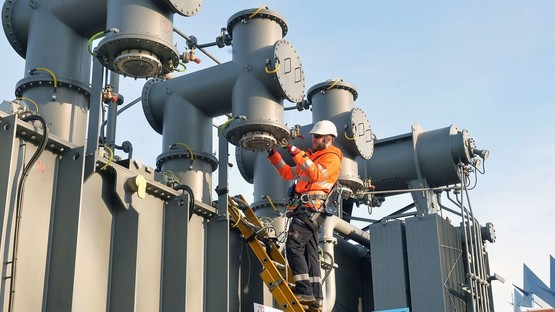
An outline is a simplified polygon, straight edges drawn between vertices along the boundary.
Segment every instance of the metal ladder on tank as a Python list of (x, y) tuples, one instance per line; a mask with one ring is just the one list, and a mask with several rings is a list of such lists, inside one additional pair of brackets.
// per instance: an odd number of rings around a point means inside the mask
[[(252, 209), (247, 203), (241, 195), (237, 197), (229, 197), (229, 201), (228, 210), (233, 221), (232, 226), (238, 228), (263, 267), (260, 276), (272, 294), (281, 309), (285, 312), (305, 312), (304, 308), (299, 302), (289, 286), (288, 281), (293, 281), (293, 275), (284, 258), (277, 246), (267, 235), (266, 229), (254, 213)], [(287, 278), (283, 277), (287, 274)]]

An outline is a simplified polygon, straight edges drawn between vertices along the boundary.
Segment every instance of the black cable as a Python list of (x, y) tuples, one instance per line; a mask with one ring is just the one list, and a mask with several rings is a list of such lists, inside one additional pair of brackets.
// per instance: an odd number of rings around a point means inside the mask
[(324, 259), (326, 254), (330, 259), (330, 269), (326, 271), (324, 278), (323, 277), (322, 282), (323, 284), (331, 272), (334, 268), (334, 266), (335, 262), (333, 257), (330, 252), (324, 251), (323, 250), (324, 257)]
[(188, 186), (183, 184), (179, 184), (173, 188), (175, 189), (173, 190), (181, 190), (185, 191), (189, 194), (190, 198), (189, 209), (189, 222), (194, 212), (195, 201), (194, 196), (193, 190)]
[(12, 247), (11, 272), (10, 281), (9, 301), (8, 312), (13, 311), (13, 299), (15, 291), (16, 264), (18, 247), (19, 233), (21, 216), (23, 201), (24, 188), (27, 176), (32, 168), (47, 146), (48, 138), (48, 132), (45, 120), (40, 115), (30, 115), (20, 119), (25, 122), (34, 121), (38, 121), (42, 124), (43, 132), (43, 137), (37, 149), (27, 164), (23, 168), (21, 177), (20, 177), (17, 190), (16, 209), (15, 213), (16, 217), (14, 231), (14, 239)]

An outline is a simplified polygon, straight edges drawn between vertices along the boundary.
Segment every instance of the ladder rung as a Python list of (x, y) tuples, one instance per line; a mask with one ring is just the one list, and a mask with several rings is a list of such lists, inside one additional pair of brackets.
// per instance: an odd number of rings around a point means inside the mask
[(283, 264), (276, 261), (274, 261), (272, 260), (273, 263), (277, 268), (281, 270), (285, 270), (286, 268), (287, 267)]

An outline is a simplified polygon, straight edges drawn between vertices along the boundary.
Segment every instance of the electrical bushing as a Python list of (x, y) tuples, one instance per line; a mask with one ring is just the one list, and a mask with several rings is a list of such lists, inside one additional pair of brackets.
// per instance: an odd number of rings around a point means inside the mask
[(172, 1), (166, 0), (166, 6), (161, 6), (157, 1), (149, 0), (109, 0), (108, 4), (107, 17), (107, 28), (115, 29), (119, 31), (107, 33), (105, 38), (100, 42), (96, 51), (96, 56), (105, 67), (122, 75), (137, 78), (146, 78), (160, 76), (172, 72), (179, 65), (179, 57), (178, 52), (173, 43), (173, 12), (188, 16), (198, 11), (201, 1), (193, 1), (186, 6), (181, 5), (181, 1)]

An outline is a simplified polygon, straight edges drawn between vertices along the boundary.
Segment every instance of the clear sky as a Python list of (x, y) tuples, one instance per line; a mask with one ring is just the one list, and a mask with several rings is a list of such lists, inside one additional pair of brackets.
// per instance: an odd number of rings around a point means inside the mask
[[(516, 1), (269, 1), (265, 3), (252, 1), (215, 1), (205, 0), (200, 12), (192, 18), (175, 17), (176, 27), (203, 42), (213, 41), (230, 16), (241, 10), (266, 4), (285, 18), (290, 29), (286, 38), (296, 49), (302, 60), (307, 88), (328, 79), (342, 78), (356, 86), (360, 97), (354, 104), (364, 110), (378, 138), (385, 138), (410, 132), (412, 125), (418, 123), (427, 131), (454, 125), (461, 129), (467, 129), (479, 147), (492, 152), (486, 163), (486, 174), (479, 176), (477, 187), (469, 193), (474, 213), (481, 223), (493, 222), (497, 233), (497, 242), (487, 245), (490, 256), (491, 271), (508, 279), (505, 285), (496, 284), (494, 291), (496, 311), (511, 311), (511, 282), (522, 286), (522, 267), (525, 262), (548, 284), (549, 255), (555, 255), (555, 203), (552, 196), (555, 188), (555, 0)], [(161, 150), (161, 137), (150, 128), (139, 104), (123, 114), (118, 122), (118, 143), (128, 139), (134, 144), (134, 158), (152, 166)], [(24, 73), (24, 64), (2, 35), (0, 53), (2, 61), (1, 98), (7, 100), (14, 99), (14, 86)], [(123, 79), (120, 91), (128, 102), (139, 97), (144, 80)], [(286, 113), (286, 122), (307, 124), (312, 122), (310, 112), (291, 112)], [(388, 199), (382, 208), (373, 209), (375, 213), (388, 214), (405, 205), (401, 200)], [(230, 47), (222, 49), (208, 49), (221, 61), (231, 60)], [(244, 191), (240, 176), (233, 168), (232, 195)], [(188, 73), (215, 64), (199, 53), (203, 61), (200, 65), (188, 64)], [(185, 41), (175, 34), (174, 39), (180, 50), (185, 46)], [(361, 207), (357, 214), (369, 218), (366, 207)]]

